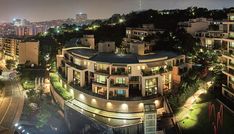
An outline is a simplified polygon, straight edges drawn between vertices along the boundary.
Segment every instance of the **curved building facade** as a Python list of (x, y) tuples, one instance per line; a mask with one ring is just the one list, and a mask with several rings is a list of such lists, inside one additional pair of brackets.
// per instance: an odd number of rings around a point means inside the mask
[[(73, 99), (66, 102), (65, 105), (65, 114), (68, 124), (71, 129), (75, 123), (71, 121), (73, 117), (75, 118), (72, 113), (75, 111), (79, 113), (80, 118), (84, 117), (95, 124), (94, 127), (98, 124), (103, 124), (105, 127), (114, 129), (116, 131), (123, 131), (116, 128), (129, 127), (126, 131), (134, 131), (131, 133), (142, 133), (145, 111), (144, 105), (153, 103), (158, 110), (157, 114), (159, 115), (163, 113), (164, 109), (163, 99), (163, 95), (166, 94), (179, 84), (184, 74), (187, 67), (185, 63), (185, 56), (174, 53), (173, 52), (161, 51), (144, 55), (140, 55), (132, 53), (128, 54), (118, 54), (111, 52), (99, 52), (96, 50), (85, 47), (72, 47), (70, 48), (64, 48), (61, 55), (57, 55), (57, 67), (63, 84), (73, 95)], [(66, 109), (72, 108), (73, 112)], [(85, 125), (81, 123), (80, 125)]]

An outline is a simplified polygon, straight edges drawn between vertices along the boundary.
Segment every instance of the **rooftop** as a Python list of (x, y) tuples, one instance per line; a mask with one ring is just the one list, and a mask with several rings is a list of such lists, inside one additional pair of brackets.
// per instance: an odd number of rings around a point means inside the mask
[(91, 58), (91, 60), (96, 61), (102, 62), (115, 63), (127, 63), (131, 64), (138, 63), (138, 61), (137, 57), (133, 54), (122, 54), (106, 53), (100, 53), (95, 56)]
[(72, 49), (68, 50), (69, 53), (73, 53), (73, 54), (86, 57), (90, 58), (96, 55), (97, 53), (97, 51), (92, 49), (86, 48), (75, 48), (77, 49)]
[(178, 56), (178, 54), (174, 52), (168, 51), (158, 51), (154, 53), (150, 53), (146, 55), (127, 54), (123, 54), (107, 53), (98, 53), (98, 51), (96, 50), (91, 49), (82, 47), (83, 48), (76, 48), (68, 50), (68, 52), (78, 56), (85, 57), (91, 60), (100, 62), (113, 63), (124, 63), (133, 64), (138, 63), (143, 60), (152, 60), (162, 58), (169, 59)]

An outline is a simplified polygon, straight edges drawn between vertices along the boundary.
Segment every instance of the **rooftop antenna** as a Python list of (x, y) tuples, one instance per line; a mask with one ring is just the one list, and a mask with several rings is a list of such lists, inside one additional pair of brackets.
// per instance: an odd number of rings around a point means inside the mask
[(142, 10), (142, 0), (139, 0), (139, 10)]

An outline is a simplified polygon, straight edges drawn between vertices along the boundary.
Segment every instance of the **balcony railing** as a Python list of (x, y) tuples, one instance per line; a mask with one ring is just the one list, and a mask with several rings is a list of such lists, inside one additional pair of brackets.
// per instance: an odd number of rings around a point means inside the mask
[(86, 68), (82, 66), (75, 64), (71, 62), (67, 62), (66, 64), (68, 64), (68, 65), (73, 67), (79, 70), (85, 70)]
[(113, 83), (111, 83), (110, 86), (113, 87), (128, 88), (128, 85), (126, 84)]
[(229, 73), (228, 74), (234, 75), (234, 70), (226, 68), (222, 71), (225, 73)]
[(68, 85), (75, 89), (79, 91), (83, 92), (89, 95), (101, 98), (106, 99), (106, 96), (102, 95), (92, 92), (91, 88), (92, 90), (91, 86), (81, 87), (78, 85), (73, 84), (73, 82), (72, 82)]
[(98, 73), (107, 74), (110, 74), (109, 68), (105, 69), (107, 70), (101, 69), (94, 70)]
[(114, 75), (128, 75), (128, 71), (127, 73), (126, 69), (119, 69), (115, 70), (113, 68), (111, 74)]
[(107, 86), (107, 82), (101, 82), (93, 81), (93, 84), (99, 84), (97, 85)]
[(158, 71), (146, 70), (142, 70), (142, 75), (145, 76), (150, 76), (164, 73), (171, 71), (172, 71), (172, 67), (170, 66), (168, 66), (165, 70), (162, 66)]

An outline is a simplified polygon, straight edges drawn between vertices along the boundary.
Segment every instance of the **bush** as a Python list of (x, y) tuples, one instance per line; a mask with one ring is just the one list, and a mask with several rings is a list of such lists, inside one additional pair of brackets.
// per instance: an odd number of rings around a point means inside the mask
[(66, 100), (72, 99), (72, 97), (70, 93), (65, 89), (59, 81), (59, 78), (57, 74), (53, 73), (51, 73), (50, 76), (50, 80), (56, 92)]

